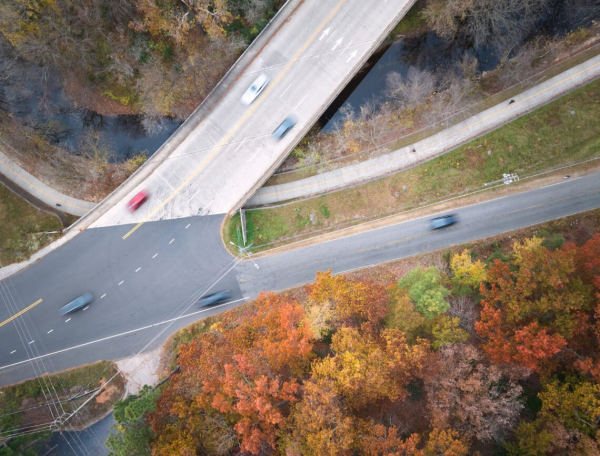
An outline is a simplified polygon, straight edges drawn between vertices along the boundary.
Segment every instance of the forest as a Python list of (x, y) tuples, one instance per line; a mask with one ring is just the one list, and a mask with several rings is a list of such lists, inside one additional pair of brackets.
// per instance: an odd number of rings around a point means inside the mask
[(580, 245), (555, 237), (534, 236), (515, 241), (508, 255), (497, 251), (484, 258), (469, 250), (446, 255), (444, 265), (412, 268), (397, 281), (355, 279), (322, 271), (299, 295), (263, 293), (255, 301), (202, 322), (199, 333), (180, 346), (175, 362), (179, 368), (161, 388), (145, 391), (119, 405), (118, 433), (109, 438), (108, 445), (116, 454), (189, 455), (199, 454), (374, 455), (600, 455), (600, 235), (596, 233)]

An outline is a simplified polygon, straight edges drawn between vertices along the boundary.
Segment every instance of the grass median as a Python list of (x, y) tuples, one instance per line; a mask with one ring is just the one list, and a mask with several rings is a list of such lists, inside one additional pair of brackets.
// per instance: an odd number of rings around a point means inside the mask
[(26, 260), (35, 252), (60, 237), (63, 226), (60, 220), (55, 216), (37, 209), (2, 185), (0, 185), (0, 261), (3, 266), (13, 263)]
[[(246, 211), (247, 244), (253, 244), (253, 251), (259, 251), (292, 242), (299, 239), (400, 212), (499, 180), (504, 173), (516, 173), (522, 176), (533, 174), (600, 155), (600, 124), (597, 120), (600, 109), (600, 79), (541, 108), (440, 157), (405, 171), (365, 184), (303, 201), (294, 202), (276, 207)], [(238, 214), (226, 220), (223, 232), (225, 240), (241, 245), (241, 231), (240, 218)]]

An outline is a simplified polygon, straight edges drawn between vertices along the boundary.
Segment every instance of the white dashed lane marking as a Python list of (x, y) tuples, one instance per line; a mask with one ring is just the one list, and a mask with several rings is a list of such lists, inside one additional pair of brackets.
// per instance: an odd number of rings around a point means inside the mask
[(101, 298), (101, 299), (105, 297), (106, 295), (106, 293), (102, 295)]
[(53, 329), (50, 330), (46, 333), (49, 334), (54, 331), (53, 330)]
[(13, 354), (17, 351), (15, 350), (14, 350), (9, 353), (12, 354)]
[(157, 253), (152, 256), (153, 260), (157, 255), (158, 257), (158, 253)]
[(65, 322), (66, 323), (70, 321), (71, 319), (72, 318), (68, 318)]
[(174, 243), (174, 239), (173, 239), (169, 242), (170, 245), (173, 241)]
[(188, 229), (191, 224), (189, 224), (184, 228), (187, 229)]
[(90, 306), (86, 306), (84, 309), (83, 307), (83, 311), (87, 310), (89, 307)]
[(36, 341), (34, 340), (33, 340), (28, 343), (30, 345)]
[(140, 267), (138, 268), (137, 268), (135, 272), (137, 273), (140, 269), (141, 271), (141, 267)]
[(123, 282), (124, 284), (124, 280), (122, 281), (118, 284), (120, 286)]

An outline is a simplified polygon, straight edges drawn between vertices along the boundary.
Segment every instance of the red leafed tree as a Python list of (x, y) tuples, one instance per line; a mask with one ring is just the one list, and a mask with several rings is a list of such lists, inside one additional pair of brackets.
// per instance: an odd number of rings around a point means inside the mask
[(553, 357), (562, 350), (573, 335), (577, 324), (577, 313), (589, 307), (589, 294), (578, 275), (575, 268), (576, 250), (568, 249), (550, 251), (541, 245), (541, 239), (531, 238), (520, 244), (515, 241), (512, 266), (497, 260), (488, 270), (488, 286), (481, 285), (482, 305), (481, 320), (475, 324), (478, 335), (485, 339), (484, 348), (495, 361), (519, 364), (537, 372), (550, 372), (553, 367)]
[(388, 297), (385, 287), (370, 281), (357, 281), (351, 280), (342, 275), (333, 276), (330, 270), (326, 272), (317, 272), (315, 283), (306, 286), (306, 288), (313, 305), (321, 305), (327, 302), (332, 302), (334, 310), (342, 325), (359, 326), (366, 322), (377, 325), (390, 312), (387, 305)]
[(304, 322), (303, 308), (294, 301), (271, 294), (261, 294), (253, 306), (241, 311), (226, 314), (222, 320), (189, 344), (182, 346), (178, 358), (180, 373), (176, 374), (162, 393), (151, 421), (152, 427), (158, 438), (152, 449), (156, 455), (166, 455), (187, 451), (223, 454), (238, 447), (243, 452), (257, 454), (268, 448), (274, 448), (278, 432), (286, 425), (291, 405), (299, 400), (299, 386), (296, 376), (308, 369), (312, 349), (310, 332)]
[(575, 355), (574, 364), (581, 372), (591, 375), (596, 381), (600, 383), (600, 235), (596, 233), (593, 237), (580, 247), (570, 246), (577, 251), (577, 265), (584, 282), (593, 286), (594, 304), (588, 312), (579, 312), (577, 316), (578, 324), (575, 331), (575, 336), (572, 341), (572, 351)]

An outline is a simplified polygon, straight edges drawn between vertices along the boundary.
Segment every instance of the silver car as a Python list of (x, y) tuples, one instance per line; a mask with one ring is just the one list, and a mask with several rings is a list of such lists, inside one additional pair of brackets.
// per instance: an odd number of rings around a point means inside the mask
[(270, 77), (265, 73), (261, 73), (252, 84), (246, 91), (241, 98), (241, 102), (246, 105), (250, 105), (262, 92), (266, 87), (270, 81)]

